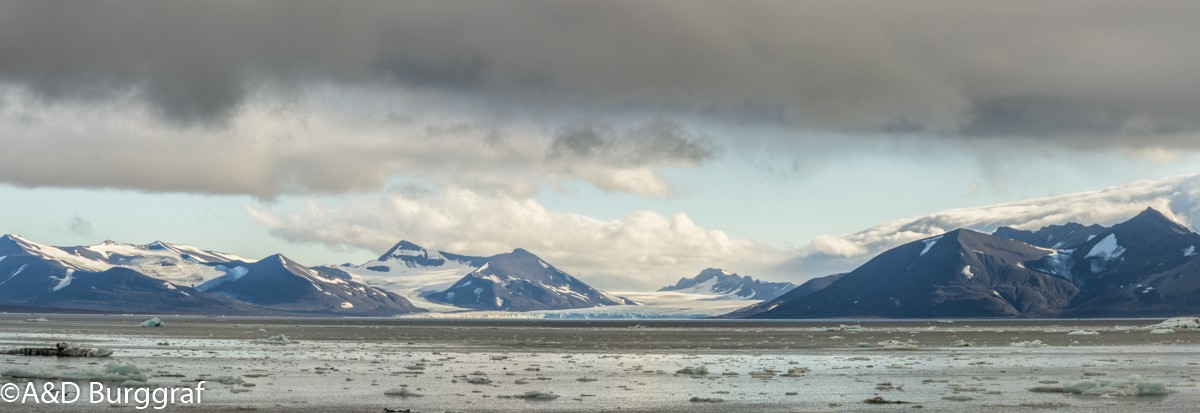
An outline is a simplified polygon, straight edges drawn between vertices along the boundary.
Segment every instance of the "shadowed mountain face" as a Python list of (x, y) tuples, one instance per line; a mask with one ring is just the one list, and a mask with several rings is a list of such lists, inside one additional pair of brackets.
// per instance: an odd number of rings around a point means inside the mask
[(888, 317), (893, 318), (1045, 316), (1058, 314), (1080, 290), (1065, 279), (1026, 269), (1023, 263), (1038, 260), (1050, 254), (1048, 250), (1038, 248), (1013, 240), (960, 229), (935, 237), (903, 245), (883, 253), (853, 271), (842, 276), (825, 288), (803, 297), (773, 301), (763, 306), (766, 310), (747, 317), (758, 318)]
[(1019, 230), (1008, 227), (1001, 227), (995, 230), (992, 235), (1017, 240), (1038, 247), (1052, 249), (1070, 248), (1088, 241), (1108, 229), (1099, 225), (1084, 226), (1074, 222), (1061, 225), (1053, 225), (1044, 227), (1036, 231)]
[[(868, 316), (891, 317), (1090, 317), (1167, 316), (1200, 313), (1200, 235), (1150, 208), (1132, 218), (1110, 228), (1073, 224), (1046, 227), (1034, 232), (1000, 228), (993, 237), (967, 230), (958, 230), (891, 249), (818, 291), (801, 296), (800, 288), (775, 300), (730, 313), (724, 317), (749, 318), (807, 318)], [(1017, 240), (1058, 247), (1056, 251)]]
[(330, 268), (308, 268), (277, 254), (252, 263), (237, 261), (227, 263), (218, 268), (227, 272), (224, 276), (209, 281), (199, 286), (199, 290), (249, 303), (255, 306), (277, 310), (295, 312), (367, 316), (385, 316), (423, 311), (411, 305), (407, 299), (384, 290), (351, 281), (346, 273)]
[(721, 294), (736, 299), (770, 300), (774, 299), (796, 287), (795, 284), (784, 282), (766, 282), (747, 276), (742, 276), (719, 269), (710, 268), (704, 270), (692, 278), (682, 278), (674, 285), (662, 288), (657, 291), (677, 291), (701, 294)]
[(423, 296), (430, 300), (460, 307), (481, 310), (525, 311), (582, 308), (601, 306), (636, 304), (629, 300), (599, 291), (547, 263), (528, 251), (517, 249), (510, 252), (489, 257), (482, 266), (465, 276), (446, 290)]

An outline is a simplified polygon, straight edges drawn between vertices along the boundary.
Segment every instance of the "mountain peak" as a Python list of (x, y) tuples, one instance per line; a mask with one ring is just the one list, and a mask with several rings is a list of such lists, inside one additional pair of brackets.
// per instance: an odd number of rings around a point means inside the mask
[(1178, 234), (1182, 234), (1191, 233), (1191, 230), (1176, 221), (1153, 208), (1149, 207), (1132, 218), (1116, 226), (1129, 227), (1129, 226), (1142, 227), (1147, 227)]

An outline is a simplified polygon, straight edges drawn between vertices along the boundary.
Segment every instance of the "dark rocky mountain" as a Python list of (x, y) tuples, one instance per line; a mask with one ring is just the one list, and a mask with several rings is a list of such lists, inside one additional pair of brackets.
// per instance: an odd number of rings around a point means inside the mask
[[(890, 317), (1100, 317), (1171, 316), (1200, 313), (1200, 235), (1149, 207), (1133, 218), (1108, 228), (1075, 224), (1046, 227), (1034, 232), (1002, 228), (993, 237), (963, 229), (905, 245), (885, 252), (821, 290), (800, 297), (802, 286), (782, 297), (723, 316), (741, 318), (805, 318), (871, 316)], [(1060, 246), (1057, 250), (1042, 246)]]
[(242, 301), (258, 307), (290, 312), (339, 315), (368, 316), (386, 316), (425, 311), (413, 306), (407, 299), (390, 292), (353, 281), (348, 274), (331, 267), (308, 268), (281, 255), (276, 254), (255, 262), (232, 261), (216, 268), (227, 274), (197, 286), (198, 290)]
[(713, 318), (728, 319), (733, 319), (746, 318), (775, 308), (784, 303), (810, 295), (827, 287), (847, 273), (840, 273), (811, 279), (775, 299), (766, 301), (740, 309), (736, 311)]
[(1038, 247), (1052, 249), (1062, 249), (1069, 248), (1089, 241), (1108, 229), (1097, 224), (1086, 226), (1072, 222), (1061, 225), (1052, 225), (1043, 227), (1037, 231), (1019, 230), (1009, 227), (1000, 227), (995, 230), (992, 235), (1016, 240)]
[(758, 280), (748, 276), (742, 276), (719, 269), (709, 268), (702, 271), (696, 276), (692, 278), (682, 278), (674, 285), (661, 288), (657, 291), (677, 291), (701, 294), (720, 294), (735, 299), (772, 300), (797, 287), (794, 283), (782, 282), (769, 282)]
[(524, 311), (565, 309), (615, 305), (631, 305), (636, 303), (621, 297), (616, 297), (595, 289), (549, 264), (533, 254), (520, 248), (509, 252), (489, 257), (479, 268), (463, 277), (446, 290), (423, 295), (428, 300), (465, 308), (484, 310)]
[(1059, 314), (1078, 293), (1079, 289), (1066, 279), (1027, 269), (1023, 263), (1038, 261), (1052, 252), (1013, 240), (963, 229), (958, 229), (939, 236), (906, 244), (887, 251), (834, 281), (824, 288), (802, 297), (784, 297), (759, 305), (766, 309), (747, 318), (814, 318), (847, 317), (932, 318), (945, 317), (1038, 317)]

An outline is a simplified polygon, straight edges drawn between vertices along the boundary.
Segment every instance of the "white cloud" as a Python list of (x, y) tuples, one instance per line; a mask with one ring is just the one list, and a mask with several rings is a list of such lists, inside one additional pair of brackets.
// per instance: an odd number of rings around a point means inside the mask
[(1095, 223), (1110, 225), (1123, 221), (1150, 207), (1186, 225), (1200, 223), (1200, 174), (1152, 180), (1143, 180), (1102, 190), (1047, 197), (979, 207), (954, 209), (886, 222), (856, 233), (837, 236), (825, 235), (817, 236), (810, 245), (801, 251), (801, 255), (780, 267), (776, 271), (799, 273), (806, 278), (851, 270), (879, 253), (900, 245), (960, 228), (966, 228), (989, 233), (1001, 226), (1009, 226), (1020, 229), (1035, 230), (1044, 226), (1075, 222), (1087, 225)]
[(600, 220), (579, 214), (551, 211), (532, 199), (498, 195), (486, 195), (460, 188), (450, 188), (438, 193), (404, 190), (334, 204), (311, 201), (299, 210), (277, 213), (246, 207), (251, 215), (275, 235), (290, 242), (322, 244), (332, 248), (362, 248), (381, 253), (403, 238), (431, 249), (471, 255), (491, 255), (518, 247), (527, 249), (568, 272), (600, 288), (635, 289), (655, 289), (669, 284), (682, 276), (693, 276), (706, 267), (721, 267), (745, 273), (777, 264), (790, 255), (758, 244), (750, 240), (731, 238), (722, 231), (698, 226), (683, 212), (668, 217), (653, 211), (637, 211), (612, 221)]

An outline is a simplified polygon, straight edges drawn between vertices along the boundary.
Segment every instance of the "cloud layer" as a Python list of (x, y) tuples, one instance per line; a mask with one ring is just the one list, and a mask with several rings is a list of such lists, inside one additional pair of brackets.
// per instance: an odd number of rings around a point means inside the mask
[(856, 233), (837, 236), (825, 235), (817, 236), (810, 245), (802, 250), (800, 256), (779, 267), (776, 271), (801, 275), (806, 278), (851, 270), (881, 252), (899, 245), (960, 228), (966, 228), (989, 233), (1001, 226), (1009, 226), (1020, 229), (1035, 230), (1044, 226), (1075, 222), (1087, 225), (1095, 223), (1108, 226), (1130, 218), (1148, 207), (1153, 208), (1186, 225), (1197, 225), (1200, 221), (1200, 175), (1188, 175), (1154, 180), (1145, 180), (1097, 191), (1085, 192), (978, 207), (947, 210), (935, 213), (886, 222)]
[(1192, 27), (1200, 8), (1195, 2), (1159, 2), (1153, 7), (1122, 1), (1071, 1), (1028, 4), (928, 1), (896, 2), (662, 1), (559, 2), (542, 0), (489, 3), (431, 1), (326, 3), (287, 1), (239, 2), (96, 1), (64, 7), (58, 1), (9, 1), (0, 6), (0, 82), (24, 87), (46, 101), (85, 100), (102, 103), (113, 96), (133, 93), (163, 118), (179, 124), (219, 123), (232, 117), (258, 93), (268, 89), (284, 94), (312, 84), (425, 90), (501, 112), (580, 110), (592, 113), (667, 111), (746, 122), (778, 122), (821, 130), (906, 133), (920, 131), (980, 136), (1158, 136), (1162, 144), (1188, 144), (1171, 137), (1200, 127), (1194, 112), (1200, 90), (1191, 77), (1200, 67), (1200, 56), (1190, 52), (1200, 36)]
[(741, 272), (776, 264), (787, 257), (782, 252), (763, 247), (749, 240), (729, 238), (723, 231), (700, 227), (684, 213), (667, 216), (651, 211), (638, 211), (611, 221), (600, 220), (577, 214), (552, 211), (533, 200), (501, 196), (483, 196), (475, 192), (453, 188), (437, 193), (398, 187), (384, 196), (356, 199), (338, 204), (310, 202), (302, 209), (278, 213), (247, 207), (252, 216), (277, 236), (290, 242), (321, 244), (331, 248), (362, 248), (381, 253), (403, 238), (428, 248), (463, 254), (490, 255), (520, 247), (529, 250), (557, 266), (602, 288), (655, 289), (669, 284), (683, 276), (692, 276), (707, 267), (737, 268)]
[(500, 125), (446, 116), (413, 114), (374, 107), (355, 111), (338, 107), (342, 93), (326, 93), (324, 98), (295, 102), (282, 111), (276, 106), (257, 107), (239, 112), (224, 129), (176, 128), (169, 124), (145, 120), (147, 115), (135, 109), (30, 106), (14, 91), (7, 94), (0, 93), (0, 124), (8, 125), (0, 142), (0, 181), (27, 187), (102, 187), (150, 191), (222, 194), (248, 194), (264, 198), (291, 193), (329, 194), (356, 191), (380, 191), (392, 176), (403, 175), (433, 183), (527, 196), (537, 192), (542, 184), (558, 187), (582, 179), (606, 191), (631, 193), (651, 197), (671, 197), (677, 192), (656, 170), (669, 167), (696, 168), (714, 157), (710, 142), (678, 123), (664, 118), (654, 118), (623, 128), (595, 120), (556, 128), (527, 125)]

